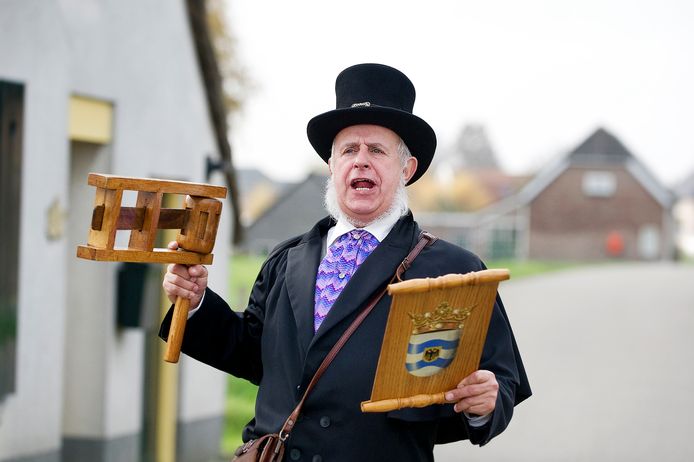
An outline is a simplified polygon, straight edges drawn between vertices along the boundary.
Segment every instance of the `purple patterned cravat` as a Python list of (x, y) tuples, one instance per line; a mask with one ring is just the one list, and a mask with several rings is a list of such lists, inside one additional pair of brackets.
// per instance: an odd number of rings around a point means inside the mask
[(319, 265), (316, 281), (314, 320), (314, 332), (318, 330), (333, 304), (356, 270), (380, 242), (366, 230), (355, 229), (340, 236), (329, 248), (327, 253)]

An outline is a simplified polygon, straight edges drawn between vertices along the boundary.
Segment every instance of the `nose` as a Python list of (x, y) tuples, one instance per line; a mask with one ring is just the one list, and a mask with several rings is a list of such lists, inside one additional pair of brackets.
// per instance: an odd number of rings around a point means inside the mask
[(365, 144), (361, 144), (358, 152), (354, 159), (353, 168), (357, 169), (368, 168), (370, 167), (370, 160), (368, 148)]

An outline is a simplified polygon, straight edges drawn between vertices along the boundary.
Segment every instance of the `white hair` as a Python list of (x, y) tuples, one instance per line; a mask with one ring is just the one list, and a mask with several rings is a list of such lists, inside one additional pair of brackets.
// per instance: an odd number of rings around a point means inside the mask
[[(374, 222), (396, 211), (402, 216), (406, 215), (409, 209), (406, 187), (406, 181), (404, 169), (408, 160), (413, 156), (404, 142), (400, 137), (397, 149), (400, 158), (401, 174), (399, 185), (395, 192), (391, 205), (384, 213), (372, 220)], [(324, 198), (324, 206), (329, 214), (336, 220), (344, 220), (357, 227), (363, 227), (371, 223), (365, 223), (348, 216), (342, 210), (339, 205), (333, 179), (333, 174), (326, 180)], [(334, 143), (331, 149), (331, 156), (328, 161), (331, 164), (334, 152)]]

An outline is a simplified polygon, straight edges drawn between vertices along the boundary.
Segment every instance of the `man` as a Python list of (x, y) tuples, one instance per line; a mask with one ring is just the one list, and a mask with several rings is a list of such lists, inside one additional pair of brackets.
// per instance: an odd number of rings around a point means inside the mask
[[(170, 266), (162, 286), (173, 301), (177, 295), (190, 298), (192, 309), (182, 347), (187, 355), (259, 385), (255, 417), (244, 430), (244, 441), (278, 431), (295, 406), (327, 352), (377, 291), (386, 285), (400, 263), (418, 241), (420, 230), (407, 207), (406, 187), (424, 174), (433, 157), (437, 139), (430, 125), (412, 113), (416, 90), (406, 76), (394, 68), (377, 64), (362, 64), (345, 69), (336, 80), (337, 108), (313, 118), (308, 125), (308, 138), (320, 156), (327, 162), (331, 175), (327, 185), (325, 201), (331, 216), (320, 221), (305, 234), (286, 241), (273, 250), (262, 267), (243, 313), (233, 313), (222, 299), (207, 287), (207, 270), (201, 266)], [(391, 299), (386, 294), (337, 355), (307, 399), (300, 418), (287, 442), (287, 460), (337, 461), (374, 460), (420, 461), (433, 459), (433, 444), (466, 439), (481, 446), (506, 428), (515, 405), (530, 395), (530, 389), (501, 300), (497, 297), (479, 370), (464, 378), (456, 388), (445, 395), (450, 404), (366, 415), (360, 411), (360, 402), (369, 399)], [(440, 239), (424, 249), (403, 276), (408, 279), (485, 269), (478, 257)], [(171, 313), (163, 322), (161, 336), (167, 337)]]

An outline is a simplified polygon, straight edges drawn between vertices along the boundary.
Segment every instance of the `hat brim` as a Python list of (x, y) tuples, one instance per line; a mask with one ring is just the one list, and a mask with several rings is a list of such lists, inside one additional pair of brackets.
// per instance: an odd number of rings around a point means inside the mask
[(307, 127), (307, 133), (310, 143), (322, 159), (327, 163), (330, 157), (334, 138), (343, 129), (350, 126), (364, 124), (370, 124), (382, 126), (391, 130), (400, 136), (418, 162), (417, 169), (407, 185), (414, 183), (425, 173), (431, 163), (437, 144), (435, 132), (424, 120), (408, 112), (392, 108), (372, 105), (368, 107), (360, 107), (336, 109), (319, 115), (310, 120)]

